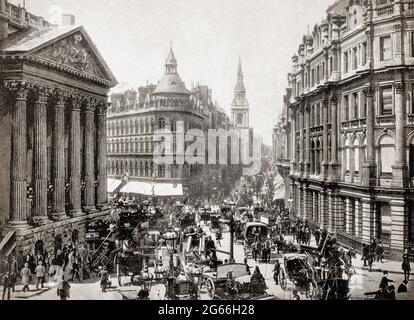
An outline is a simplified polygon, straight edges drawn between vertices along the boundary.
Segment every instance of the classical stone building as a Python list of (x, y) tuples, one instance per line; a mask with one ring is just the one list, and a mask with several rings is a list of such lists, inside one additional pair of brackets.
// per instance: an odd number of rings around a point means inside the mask
[[(336, 234), (339, 242), (361, 250), (362, 244), (371, 242), (375, 237), (384, 243), (387, 255), (399, 259), (404, 248), (414, 241), (413, 215), (414, 139), (414, 5), (412, 1), (398, 0), (377, 0), (373, 1), (339, 0), (327, 9), (325, 19), (314, 26), (312, 32), (305, 36), (292, 60), (292, 70), (289, 74), (289, 88), (286, 93), (283, 111), (274, 133), (275, 156), (290, 185), (290, 195), (296, 213)], [(287, 165), (290, 160), (290, 169), (288, 174)]]
[(179, 197), (211, 195), (215, 185), (216, 189), (221, 182), (227, 168), (216, 165), (205, 165), (201, 163), (190, 164), (186, 161), (182, 162), (185, 149), (181, 151), (178, 143), (174, 142), (171, 150), (166, 152), (174, 158), (173, 164), (155, 163), (153, 155), (155, 146), (154, 135), (157, 130), (168, 129), (174, 134), (184, 134), (190, 129), (199, 129), (207, 135), (208, 128), (222, 128), (227, 129), (230, 125), (229, 120), (224, 111), (213, 104), (211, 90), (206, 86), (199, 85), (188, 90), (178, 74), (177, 68), (178, 64), (171, 47), (165, 65), (165, 74), (157, 85), (148, 84), (135, 90), (131, 89), (124, 92), (111, 95), (112, 107), (109, 111), (107, 120), (108, 134), (108, 172), (110, 184), (109, 192), (116, 192), (124, 195), (137, 196)]
[(106, 136), (107, 93), (116, 84), (116, 80), (83, 27), (51, 25), (21, 8), (1, 0), (0, 11), (1, 40), (0, 51), (0, 86), (1, 100), (0, 133), (2, 141), (2, 150), (0, 158), (0, 194), (1, 199), (0, 216), (3, 223), (0, 253), (7, 255), (14, 249), (21, 251), (34, 248), (34, 243), (39, 248), (70, 240), (73, 234), (82, 238), (86, 220), (107, 216)]

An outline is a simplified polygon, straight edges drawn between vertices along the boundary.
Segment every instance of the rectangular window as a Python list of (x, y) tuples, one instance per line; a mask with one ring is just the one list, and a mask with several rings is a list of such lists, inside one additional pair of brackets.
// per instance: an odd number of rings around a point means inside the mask
[(358, 52), (357, 47), (354, 47), (352, 52), (353, 58), (353, 70), (357, 69), (358, 67)]
[(354, 112), (354, 119), (358, 119), (359, 117), (359, 106), (358, 93), (353, 93)]
[(318, 65), (316, 73), (317, 73), (317, 78), (316, 83), (319, 84), (320, 82), (320, 66)]
[(349, 120), (349, 98), (348, 96), (344, 96), (344, 120), (347, 121)]
[[(410, 113), (413, 114), (414, 114), (414, 84), (412, 84), (411, 87), (411, 104)], [(413, 159), (414, 161), (414, 158)]]
[(414, 32), (411, 32), (411, 57), (414, 57)]
[(392, 86), (388, 86), (386, 87), (382, 87), (380, 90), (380, 114), (383, 115), (391, 115), (393, 111), (392, 98)]
[(361, 107), (360, 114), (361, 118), (366, 117), (366, 106), (367, 100), (365, 95), (362, 91), (361, 94)]
[(367, 42), (364, 42), (362, 45), (362, 64), (364, 67), (367, 62)]
[(391, 36), (385, 36), (380, 38), (380, 61), (389, 60), (393, 57), (391, 57), (392, 52), (391, 43)]
[(329, 70), (331, 76), (333, 72), (333, 57), (330, 57), (329, 62), (329, 64), (330, 68), (329, 66), (330, 72)]
[(345, 52), (344, 55), (344, 73), (348, 73), (348, 52)]

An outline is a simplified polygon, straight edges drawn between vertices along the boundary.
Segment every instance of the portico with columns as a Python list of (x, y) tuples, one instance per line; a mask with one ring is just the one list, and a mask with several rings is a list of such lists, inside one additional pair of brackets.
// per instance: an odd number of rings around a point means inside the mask
[(1, 92), (5, 129), (2, 135), (8, 140), (10, 148), (10, 157), (0, 159), (9, 171), (11, 176), (2, 176), (3, 190), (10, 186), (9, 202), (6, 206), (8, 213), (1, 212), (7, 222), (6, 232), (16, 232), (16, 247), (20, 250), (30, 248), (35, 233), (42, 232), (46, 237), (56, 235), (55, 228), (77, 229), (82, 233), (87, 220), (108, 215), (106, 169), (106, 114), (108, 106), (108, 91), (116, 84), (116, 80), (83, 27), (58, 28), (44, 31), (39, 38), (34, 40), (30, 33), (17, 44), (5, 41), (2, 46)]

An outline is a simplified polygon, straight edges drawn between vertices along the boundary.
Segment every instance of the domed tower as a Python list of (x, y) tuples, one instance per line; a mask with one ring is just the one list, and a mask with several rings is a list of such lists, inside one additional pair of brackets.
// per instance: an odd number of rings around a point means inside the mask
[(184, 83), (181, 79), (177, 71), (178, 64), (173, 52), (172, 48), (171, 46), (165, 64), (165, 73), (162, 79), (161, 79), (153, 93), (154, 96), (169, 95), (181, 95), (188, 96), (191, 94), (189, 90), (187, 90)]
[(249, 104), (246, 98), (246, 91), (243, 80), (243, 75), (241, 61), (239, 58), (238, 72), (236, 85), (234, 91), (234, 97), (231, 108), (232, 114), (232, 122), (235, 128), (249, 128)]

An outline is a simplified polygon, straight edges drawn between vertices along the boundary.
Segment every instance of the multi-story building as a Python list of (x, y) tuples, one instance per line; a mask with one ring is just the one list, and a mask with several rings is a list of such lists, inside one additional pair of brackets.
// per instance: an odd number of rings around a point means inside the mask
[(136, 91), (132, 89), (122, 93), (111, 95), (112, 106), (108, 115), (108, 171), (111, 187), (108, 191), (124, 194), (151, 196), (198, 196), (207, 195), (212, 192), (213, 184), (217, 184), (216, 189), (224, 177), (220, 172), (225, 168), (218, 165), (207, 165), (198, 162), (191, 164), (183, 160), (183, 155), (189, 143), (185, 143), (184, 150), (180, 150), (179, 144), (174, 140), (172, 147), (168, 152), (174, 159), (172, 164), (155, 164), (154, 159), (154, 135), (157, 129), (168, 129), (176, 136), (185, 133), (192, 129), (199, 129), (203, 131), (206, 137), (208, 128), (228, 128), (229, 120), (222, 109), (213, 104), (211, 90), (206, 86), (198, 85), (188, 90), (177, 72), (177, 61), (171, 48), (165, 64), (165, 75), (157, 85), (150, 84), (140, 88)]
[(288, 159), (290, 163), (289, 181), (291, 199), (297, 213), (336, 234), (339, 242), (360, 249), (363, 244), (380, 238), (391, 257), (399, 259), (404, 248), (414, 241), (413, 189), (414, 165), (414, 71), (414, 2), (403, 0), (379, 0), (373, 1), (339, 0), (327, 9), (326, 18), (314, 27), (311, 33), (304, 36), (297, 53), (292, 58), (292, 70), (289, 74), (289, 88), (285, 97), (285, 106), (274, 136), (280, 168), (286, 169)]
[(0, 244), (0, 255), (8, 255), (13, 250), (20, 253), (28, 249), (39, 250), (57, 248), (64, 242), (82, 240), (87, 220), (104, 217), (110, 212), (107, 206), (106, 147), (106, 112), (109, 89), (116, 84), (116, 80), (83, 27), (71, 25), (55, 26), (17, 6), (0, 0), (0, 57), (0, 90), (1, 94), (0, 133), (2, 141), (2, 150), (0, 158), (0, 216), (2, 224), (2, 240)]

